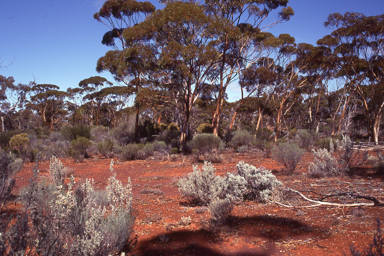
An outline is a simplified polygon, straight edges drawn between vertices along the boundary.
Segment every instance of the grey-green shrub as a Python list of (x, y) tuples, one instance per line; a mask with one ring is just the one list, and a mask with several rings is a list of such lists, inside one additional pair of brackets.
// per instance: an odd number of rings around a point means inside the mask
[(238, 132), (237, 130), (231, 140), (231, 145), (236, 149), (237, 149), (242, 146), (247, 146), (251, 145), (254, 138), (254, 136), (250, 134), (247, 130), (239, 130)]
[(305, 129), (301, 129), (297, 131), (297, 133), (295, 139), (297, 142), (299, 146), (299, 147), (307, 149), (312, 148), (312, 147), (317, 139), (317, 134), (313, 132), (311, 132)]
[(98, 143), (97, 144), (97, 148), (100, 154), (102, 154), (104, 156), (109, 157), (113, 154), (114, 150), (114, 146), (117, 142), (112, 139), (108, 138)]
[(153, 144), (153, 148), (154, 146), (153, 150), (156, 151), (163, 152), (161, 151), (166, 151), (167, 149), (167, 144), (163, 141), (154, 141)]
[(72, 157), (76, 159), (80, 156), (81, 157), (88, 157), (88, 155), (87, 151), (88, 147), (92, 145), (92, 143), (88, 138), (82, 137), (78, 137), (70, 143), (71, 153)]
[(26, 241), (16, 252), (21, 255), (25, 248), (32, 248), (40, 255), (107, 255), (116, 254), (125, 246), (131, 233), (134, 220), (132, 213), (132, 187), (129, 179), (125, 186), (117, 179), (113, 171), (113, 160), (110, 167), (111, 173), (106, 189), (107, 195), (107, 203), (99, 204), (99, 196), (94, 189), (93, 180), (87, 179), (76, 188), (74, 186), (74, 178), (65, 186), (58, 173), (63, 173), (64, 168), (57, 159), (52, 158), (50, 168), (53, 180), (38, 182), (35, 170), (34, 177), (21, 195), (30, 219), (31, 226), (24, 228), (23, 233), (13, 232), (5, 244), (11, 244), (14, 240), (12, 236), (22, 236)]
[(330, 153), (327, 149), (323, 148), (325, 149), (312, 150), (315, 157), (313, 162), (310, 165), (308, 171), (310, 175), (316, 178), (324, 177), (329, 176), (336, 176), (340, 174), (341, 173), (338, 167), (338, 163), (336, 158), (332, 155), (332, 150)]
[(0, 210), (11, 200), (15, 197), (12, 193), (13, 188), (15, 187), (15, 183), (14, 174), (22, 168), (22, 160), (20, 159), (13, 159), (10, 155), (3, 151), (0, 151)]
[(113, 138), (121, 145), (125, 145), (131, 143), (132, 143), (135, 141), (134, 130), (134, 125), (131, 124), (127, 122), (125, 122), (120, 124), (119, 123), (118, 127), (113, 128), (110, 133)]
[(272, 149), (272, 156), (275, 158), (285, 166), (286, 170), (290, 173), (292, 173), (301, 159), (304, 153), (304, 150), (300, 148), (297, 144), (290, 141), (291, 142), (284, 142), (280, 143)]
[(226, 198), (225, 199), (215, 198), (209, 203), (208, 207), (210, 211), (211, 215), (211, 221), (213, 225), (220, 225), (224, 223), (228, 218), (233, 209), (233, 203), (230, 199)]
[(132, 160), (134, 160), (136, 156), (137, 152), (139, 149), (138, 145), (136, 144), (128, 144), (124, 146), (120, 155), (120, 158), (125, 161)]
[(198, 134), (191, 140), (190, 145), (192, 149), (198, 150), (200, 154), (203, 154), (207, 152), (211, 152), (215, 150), (221, 150), (224, 146), (224, 144), (219, 137), (218, 137), (213, 134)]
[(249, 199), (254, 199), (262, 201), (266, 201), (270, 197), (272, 193), (274, 188), (283, 184), (277, 180), (276, 176), (271, 173), (272, 172), (262, 167), (257, 169), (255, 166), (247, 164), (241, 161), (236, 165), (237, 171), (238, 176), (242, 177), (246, 182), (246, 188), (243, 193), (243, 197)]
[(181, 178), (178, 183), (179, 190), (184, 198), (188, 198), (186, 199), (192, 203), (200, 205), (208, 205), (212, 199), (217, 198), (223, 197), (224, 187), (224, 178), (215, 175), (215, 169), (211, 163), (205, 162), (200, 172), (197, 166), (193, 166), (193, 172), (188, 174), (186, 178)]

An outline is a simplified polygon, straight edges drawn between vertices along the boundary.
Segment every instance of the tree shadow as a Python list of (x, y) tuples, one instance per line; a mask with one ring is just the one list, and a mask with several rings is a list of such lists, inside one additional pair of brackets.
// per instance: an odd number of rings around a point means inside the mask
[[(248, 255), (252, 256), (273, 255), (275, 251), (274, 243), (281, 240), (299, 237), (317, 236), (326, 230), (315, 226), (311, 226), (296, 220), (289, 218), (265, 215), (260, 216), (246, 217), (231, 217), (225, 225), (218, 229), (202, 229), (193, 231), (181, 230), (168, 232), (162, 235), (147, 240), (139, 241), (135, 249), (135, 255), (197, 255), (230, 256), (243, 256)], [(236, 252), (223, 252), (212, 249), (212, 245), (219, 243), (229, 237), (233, 237), (238, 235), (239, 232), (246, 241), (252, 242), (245, 248), (240, 249)], [(265, 249), (256, 247), (252, 241), (261, 239), (266, 241), (269, 246)]]

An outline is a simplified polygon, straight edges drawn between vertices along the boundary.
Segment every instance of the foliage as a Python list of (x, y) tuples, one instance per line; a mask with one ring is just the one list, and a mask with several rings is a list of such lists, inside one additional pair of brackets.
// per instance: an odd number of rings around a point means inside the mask
[[(337, 140), (330, 138), (321, 138), (317, 140), (316, 141), (314, 145), (318, 148), (323, 149), (327, 149), (329, 151), (338, 149), (337, 148)], [(332, 140), (333, 147), (334, 146), (332, 150), (330, 147), (331, 143)]]
[(71, 154), (75, 159), (79, 157), (83, 157), (87, 158), (88, 156), (87, 150), (92, 144), (92, 143), (88, 138), (82, 137), (77, 137), (75, 140), (71, 141), (70, 146), (71, 150)]
[(301, 129), (297, 131), (295, 140), (296, 140), (300, 148), (303, 148), (308, 149), (312, 148), (316, 140), (317, 134), (313, 132), (311, 132), (305, 129)]
[(27, 145), (28, 145), (30, 141), (27, 134), (25, 133), (19, 133), (21, 134), (14, 135), (9, 142), (10, 147), (15, 148), (20, 151), (24, 150)]
[(303, 149), (300, 148), (296, 143), (290, 142), (282, 142), (275, 146), (272, 150), (272, 156), (275, 158), (284, 165), (288, 172), (291, 173), (295, 170), (296, 167), (304, 153)]
[(0, 209), (1, 211), (4, 206), (4, 205), (14, 198), (14, 195), (12, 194), (12, 190), (15, 186), (15, 181), (13, 177), (15, 173), (21, 169), (22, 165), (22, 161), (19, 159), (13, 159), (10, 155), (3, 151), (0, 151)]
[(1, 148), (5, 148), (9, 146), (9, 142), (14, 135), (18, 134), (18, 131), (14, 130), (10, 130), (12, 131), (0, 132), (0, 146)]
[(160, 141), (156, 140), (157, 141), (154, 141), (152, 145), (153, 145), (153, 150), (156, 151), (163, 152), (161, 151), (166, 151), (167, 149), (167, 145), (164, 141)]
[(108, 180), (108, 184), (106, 188), (107, 198), (107, 206), (98, 204), (98, 196), (94, 189), (93, 181), (88, 179), (75, 188), (73, 176), (67, 186), (64, 182), (62, 175), (64, 168), (58, 159), (51, 158), (50, 170), (51, 176), (49, 180), (38, 182), (37, 177), (38, 170), (34, 168), (34, 177), (21, 194), (21, 198), (25, 207), (25, 214), (20, 214), (17, 219), (0, 239), (0, 248), (22, 256), (27, 248), (32, 248), (40, 255), (109, 255), (118, 253), (126, 244), (131, 233), (134, 220), (132, 213), (132, 188), (129, 178), (126, 187), (121, 183), (113, 172), (113, 161), (111, 161), (111, 176)]
[(71, 141), (75, 140), (79, 137), (83, 137), (88, 139), (89, 141), (91, 138), (91, 128), (92, 127), (80, 124), (76, 126), (66, 126), (61, 129), (61, 132), (63, 136), (66, 140)]
[(100, 126), (92, 126), (90, 131), (91, 135), (91, 140), (98, 143), (103, 141), (109, 138), (109, 129), (108, 127)]
[(340, 174), (340, 171), (338, 167), (338, 163), (336, 158), (332, 156), (333, 150), (332, 151), (328, 151), (328, 150), (324, 148), (325, 149), (312, 150), (315, 156), (314, 160), (315, 161), (310, 164), (308, 171), (310, 175), (316, 178), (318, 178), (330, 176), (336, 176)]
[(209, 203), (208, 207), (211, 213), (211, 221), (213, 225), (220, 225), (224, 223), (228, 218), (233, 209), (233, 203), (230, 199), (226, 198), (225, 199), (215, 198)]
[(116, 143), (117, 142), (112, 139), (108, 139), (108, 138), (98, 143), (97, 144), (97, 148), (100, 154), (109, 158), (113, 155), (114, 151), (114, 146)]
[(121, 145), (126, 145), (134, 142), (134, 132), (133, 127), (130, 123), (126, 122), (122, 122), (118, 127), (112, 129), (111, 132), (112, 137)]
[(187, 198), (189, 202), (199, 205), (208, 205), (213, 199), (223, 197), (223, 188), (224, 178), (215, 175), (215, 169), (210, 162), (205, 162), (202, 167), (202, 171), (199, 170), (197, 166), (193, 166), (193, 172), (188, 174), (186, 178), (181, 178), (178, 183), (179, 191), (181, 192), (182, 196)]
[(208, 152), (204, 153), (202, 157), (203, 157), (204, 161), (205, 161), (213, 163), (220, 163), (224, 161), (222, 160), (224, 160), (222, 155), (221, 155), (216, 152)]
[(120, 158), (125, 161), (134, 160), (136, 157), (137, 152), (139, 149), (138, 145), (136, 144), (128, 144), (124, 146), (120, 155)]
[(208, 123), (203, 123), (199, 125), (196, 130), (199, 133), (207, 133), (211, 134), (213, 131), (212, 125)]
[(237, 149), (242, 146), (248, 146), (252, 144), (253, 139), (253, 135), (252, 135), (246, 130), (239, 130), (241, 131), (236, 131), (232, 139), (231, 140), (231, 145), (236, 149)]
[(274, 187), (283, 185), (282, 183), (276, 179), (276, 176), (271, 173), (272, 172), (262, 167), (258, 169), (254, 166), (247, 164), (243, 162), (239, 162), (236, 167), (237, 169), (237, 174), (245, 180), (246, 184), (246, 189), (243, 193), (244, 198), (251, 199), (255, 199), (261, 201), (266, 201), (271, 195), (273, 191)]
[(220, 138), (212, 134), (197, 134), (192, 140), (189, 145), (190, 145), (192, 149), (198, 150), (200, 154), (203, 154), (207, 152), (211, 152), (216, 150), (220, 150), (222, 149), (224, 145)]

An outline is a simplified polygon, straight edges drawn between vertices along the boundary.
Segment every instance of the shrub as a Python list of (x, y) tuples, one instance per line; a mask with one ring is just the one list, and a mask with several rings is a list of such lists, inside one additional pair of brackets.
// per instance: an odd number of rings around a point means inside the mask
[(197, 166), (193, 166), (193, 172), (188, 174), (186, 178), (181, 178), (178, 183), (179, 190), (184, 198), (185, 196), (189, 202), (194, 203), (198, 205), (208, 205), (214, 198), (218, 198), (223, 196), (223, 185), (224, 179), (219, 176), (215, 176), (215, 169), (210, 162), (205, 162), (202, 168), (202, 171), (199, 170)]
[(328, 149), (326, 150), (331, 151), (330, 144), (332, 140), (333, 148), (332, 150), (336, 150), (337, 148), (337, 140), (329, 138), (322, 138), (317, 140), (316, 141), (314, 145), (318, 148), (323, 149)]
[[(4, 240), (0, 241), (0, 245), (9, 250), (12, 248), (13, 254), (21, 255), (26, 248), (32, 249), (44, 255), (113, 255), (118, 253), (126, 244), (131, 233), (134, 220), (132, 213), (132, 188), (129, 178), (126, 187), (120, 182), (113, 173), (113, 161), (111, 161), (111, 176), (108, 180), (108, 184), (106, 188), (107, 198), (107, 207), (98, 204), (98, 193), (95, 192), (92, 180), (87, 179), (75, 189), (73, 177), (67, 186), (58, 179), (53, 184), (51, 179), (45, 182), (37, 182), (37, 169), (34, 170), (34, 177), (21, 195), (28, 214), (20, 216), (15, 223), (8, 230)], [(50, 167), (50, 173), (62, 172), (63, 167), (59, 161), (52, 159)]]
[(253, 135), (252, 135), (246, 130), (239, 130), (241, 131), (236, 131), (232, 139), (231, 140), (231, 145), (236, 149), (237, 149), (242, 146), (248, 146), (252, 144), (253, 139)]
[(20, 151), (22, 151), (28, 145), (30, 141), (27, 134), (25, 133), (22, 133), (15, 135), (10, 139), (9, 143), (10, 147), (15, 148)]
[(299, 146), (299, 147), (307, 149), (312, 148), (316, 140), (317, 135), (316, 134), (305, 129), (301, 129), (297, 131), (295, 140), (296, 140)]
[(308, 170), (310, 175), (316, 178), (324, 177), (329, 176), (335, 176), (340, 174), (340, 171), (338, 167), (338, 163), (335, 157), (332, 156), (332, 150), (330, 153), (327, 149), (323, 148), (325, 149), (312, 150), (314, 154), (315, 157), (314, 162), (311, 163)]
[(75, 126), (66, 126), (61, 129), (61, 132), (63, 136), (66, 140), (71, 141), (75, 140), (79, 137), (81, 137), (85, 138), (89, 140), (91, 139), (91, 129), (89, 126), (81, 125), (82, 124)]
[(213, 163), (219, 163), (223, 162), (224, 159), (223, 158), (220, 154), (217, 154), (217, 152), (206, 152), (203, 156), (204, 161), (207, 161)]
[(0, 210), (11, 200), (15, 197), (12, 193), (12, 190), (15, 186), (14, 174), (22, 168), (22, 163), (21, 159), (18, 159), (14, 160), (10, 155), (3, 151), (0, 151)]
[(129, 144), (125, 146), (124, 146), (120, 155), (120, 158), (125, 161), (134, 160), (136, 156), (137, 152), (139, 149), (138, 145), (136, 144)]
[(119, 124), (118, 127), (112, 129), (111, 132), (112, 137), (121, 145), (126, 145), (135, 141), (134, 134), (134, 126), (127, 122), (126, 122)]
[(208, 207), (211, 213), (211, 221), (213, 225), (222, 225), (228, 218), (233, 209), (233, 203), (230, 199), (226, 198), (225, 199), (215, 198), (209, 203)]
[(113, 156), (114, 149), (114, 145), (116, 142), (111, 139), (106, 139), (98, 143), (97, 144), (97, 148), (100, 154), (101, 154), (109, 158), (112, 154)]
[(106, 140), (109, 139), (109, 128), (104, 126), (92, 126), (90, 130), (91, 136), (92, 141), (97, 142), (99, 142), (98, 143)]
[(271, 136), (272, 136), (273, 132), (266, 128), (261, 128), (261, 127), (256, 130), (256, 140), (259, 141), (266, 141), (270, 140)]
[(163, 141), (155, 141), (153, 144), (153, 150), (156, 151), (165, 151), (167, 150), (167, 146), (165, 142)]
[(243, 191), (244, 198), (251, 199), (256, 199), (262, 201), (266, 201), (272, 194), (274, 187), (280, 186), (283, 184), (275, 178), (277, 177), (271, 173), (272, 172), (263, 168), (256, 168), (255, 166), (247, 164), (243, 162), (239, 162), (236, 167), (237, 169), (237, 174), (245, 180), (246, 184), (246, 188), (244, 192)]
[(90, 140), (84, 137), (78, 137), (78, 138), (72, 141), (71, 141), (70, 145), (71, 149), (71, 154), (74, 158), (81, 157), (88, 157), (87, 149), (92, 143)]
[(284, 165), (288, 172), (291, 173), (294, 171), (301, 158), (304, 153), (303, 149), (300, 148), (296, 143), (288, 142), (284, 142), (280, 143), (272, 149), (272, 156), (275, 158)]
[(1, 132), (0, 133), (0, 146), (1, 148), (5, 148), (9, 146), (9, 142), (14, 135), (18, 134), (18, 132), (14, 130), (11, 131)]
[(209, 134), (213, 133), (213, 129), (211, 124), (209, 123), (202, 123), (197, 127), (196, 131), (199, 133), (209, 133)]
[(191, 148), (194, 149), (198, 150), (200, 154), (203, 154), (207, 152), (211, 152), (215, 150), (220, 150), (222, 149), (224, 145), (220, 138), (212, 134), (199, 134), (194, 137), (190, 143)]

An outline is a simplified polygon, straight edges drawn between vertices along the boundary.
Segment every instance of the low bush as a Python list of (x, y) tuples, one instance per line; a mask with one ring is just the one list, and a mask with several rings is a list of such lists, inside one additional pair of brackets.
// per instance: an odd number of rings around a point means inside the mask
[(78, 159), (78, 157), (85, 157), (85, 158), (89, 157), (89, 156), (87, 152), (88, 147), (93, 143), (88, 139), (84, 137), (77, 137), (77, 139), (73, 140), (70, 144), (71, 154), (73, 158)]
[(163, 151), (167, 151), (167, 144), (163, 141), (156, 141), (154, 142), (153, 143), (153, 150), (156, 151), (162, 152)]
[(240, 147), (243, 146), (247, 146), (251, 145), (254, 138), (254, 136), (250, 134), (247, 130), (239, 130), (241, 131), (236, 131), (232, 139), (231, 140), (231, 144), (236, 150)]
[(222, 155), (221, 155), (216, 152), (207, 152), (202, 156), (203, 158), (203, 160), (208, 162), (215, 163), (219, 163), (223, 162), (224, 159)]
[(330, 144), (332, 140), (333, 149), (331, 150), (336, 150), (337, 148), (337, 140), (330, 138), (323, 138), (316, 140), (316, 142), (314, 144), (315, 147), (322, 149), (328, 149), (326, 150), (331, 151)]
[(335, 176), (340, 174), (340, 171), (338, 167), (338, 163), (337, 160), (332, 154), (333, 151), (329, 152), (328, 150), (324, 148), (325, 149), (312, 150), (315, 157), (313, 162), (310, 165), (308, 171), (311, 176), (317, 178), (325, 177), (330, 176)]
[(15, 159), (4, 151), (0, 151), (0, 210), (11, 200), (14, 198), (12, 191), (15, 186), (14, 174), (22, 168), (22, 163), (21, 159)]
[(111, 136), (121, 145), (126, 145), (135, 142), (134, 127), (135, 126), (127, 122), (125, 122), (120, 124), (119, 123), (118, 127), (113, 128), (110, 133), (111, 133)]
[(224, 178), (215, 175), (215, 169), (210, 162), (205, 162), (202, 168), (202, 171), (199, 170), (197, 166), (193, 166), (193, 172), (188, 174), (186, 178), (181, 178), (178, 183), (179, 190), (183, 197), (187, 198), (188, 202), (200, 205), (208, 205), (214, 198), (218, 198), (223, 197), (223, 187)]
[(316, 133), (308, 131), (309, 130), (303, 129), (299, 129), (296, 134), (295, 139), (300, 147), (303, 148), (308, 149), (312, 148), (314, 144), (317, 139), (318, 135)]
[(126, 245), (132, 230), (134, 219), (132, 215), (132, 188), (129, 178), (126, 187), (119, 181), (113, 171), (113, 160), (110, 167), (112, 175), (108, 180), (106, 191), (107, 203), (99, 204), (99, 193), (95, 191), (92, 180), (87, 179), (75, 188), (73, 176), (67, 185), (64, 184), (61, 173), (64, 173), (64, 168), (57, 159), (51, 158), (50, 171), (51, 175), (48, 180), (39, 182), (37, 176), (38, 170), (34, 168), (34, 175), (29, 184), (23, 191), (20, 196), (25, 207), (24, 214), (19, 214), (15, 222), (10, 225), (8, 229), (1, 229), (5, 234), (0, 239), (0, 251), (11, 252), (11, 255), (23, 255), (27, 249), (43, 255), (116, 255)]
[(97, 144), (97, 148), (99, 152), (99, 153), (108, 158), (113, 157), (114, 150), (114, 146), (117, 142), (111, 139), (106, 139), (98, 143)]
[(211, 152), (216, 150), (220, 150), (224, 147), (224, 143), (222, 142), (220, 138), (212, 134), (197, 134), (192, 140), (189, 144), (192, 149), (198, 150), (200, 154), (203, 154), (207, 152)]
[(9, 144), (10, 147), (13, 148), (17, 149), (19, 152), (23, 151), (30, 142), (30, 141), (27, 134), (25, 133), (21, 133), (16, 135), (15, 135), (10, 139)]
[(248, 199), (257, 200), (262, 202), (267, 201), (272, 194), (275, 187), (283, 185), (277, 180), (276, 176), (271, 173), (271, 171), (267, 170), (263, 167), (257, 168), (255, 166), (247, 164), (243, 162), (239, 162), (236, 167), (237, 169), (237, 174), (245, 180), (246, 184), (246, 188), (243, 194), (243, 198)]
[(97, 143), (103, 142), (104, 141), (110, 139), (109, 132), (109, 127), (101, 126), (92, 126), (90, 130), (91, 138), (91, 140)]
[(136, 144), (128, 144), (122, 148), (122, 151), (120, 155), (120, 158), (125, 161), (134, 160), (136, 156), (137, 152), (139, 149), (138, 145)]
[(289, 173), (293, 173), (297, 165), (301, 159), (304, 153), (304, 150), (300, 148), (297, 144), (290, 141), (288, 142), (282, 142), (280, 143), (272, 149), (272, 156), (284, 165), (286, 169)]
[(233, 203), (230, 199), (226, 198), (224, 199), (216, 198), (210, 202), (208, 206), (209, 209), (211, 213), (211, 223), (213, 226), (217, 225), (221, 225), (226, 222), (229, 216), (233, 209)]
[(63, 136), (66, 140), (71, 141), (75, 140), (79, 137), (81, 137), (85, 138), (89, 140), (91, 139), (91, 127), (84, 125), (80, 125), (82, 124), (75, 126), (66, 126), (61, 129), (61, 132)]

